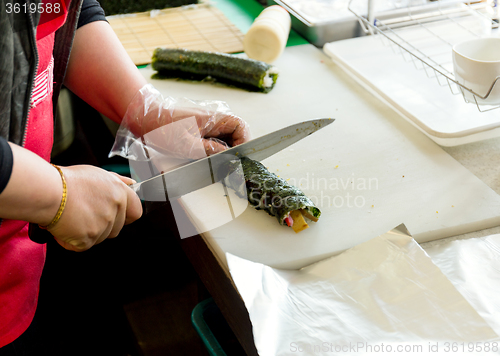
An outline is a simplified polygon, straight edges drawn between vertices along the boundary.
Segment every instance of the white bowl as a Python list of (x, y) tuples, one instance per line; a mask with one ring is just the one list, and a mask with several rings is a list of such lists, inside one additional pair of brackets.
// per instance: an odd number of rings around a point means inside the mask
[[(500, 105), (500, 79), (498, 80), (490, 94), (484, 100), (478, 96), (486, 96), (496, 78), (500, 76), (500, 38), (494, 37), (486, 37), (466, 41), (458, 44), (453, 47), (453, 62), (455, 78), (462, 85), (470, 89), (477, 94), (476, 99), (479, 104), (496, 105)], [(466, 99), (475, 104), (474, 96), (468, 90), (463, 90)]]

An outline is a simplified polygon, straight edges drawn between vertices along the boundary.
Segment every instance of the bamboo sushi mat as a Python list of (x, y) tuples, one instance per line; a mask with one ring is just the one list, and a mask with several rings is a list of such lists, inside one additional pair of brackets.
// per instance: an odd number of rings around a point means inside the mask
[(243, 35), (239, 29), (227, 19), (225, 15), (217, 8), (207, 3), (203, 3), (195, 5), (126, 15), (109, 16), (107, 19), (131, 58), (136, 65), (150, 64), (153, 50), (158, 47), (175, 48), (232, 53), (243, 51)]

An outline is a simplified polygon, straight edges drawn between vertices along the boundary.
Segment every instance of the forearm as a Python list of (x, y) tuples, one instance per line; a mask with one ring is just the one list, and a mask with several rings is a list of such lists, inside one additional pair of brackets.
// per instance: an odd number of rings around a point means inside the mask
[[(93, 166), (77, 165), (62, 168), (65, 177), (67, 189), (67, 198), (63, 214), (56, 224), (49, 227), (49, 231), (64, 248), (81, 252), (109, 237), (116, 237), (123, 226), (134, 221), (140, 217), (142, 213), (141, 203), (135, 192), (126, 185), (134, 183), (132, 179), (114, 174)], [(52, 222), (60, 206), (63, 192), (63, 185), (61, 176), (57, 169), (32, 152), (14, 144), (9, 143), (13, 154), (13, 165), (9, 181), (0, 195), (0, 218), (22, 220), (46, 226)]]
[(130, 102), (139, 89), (145, 85), (146, 81), (132, 61), (108, 23), (103, 21), (96, 21), (81, 27), (76, 32), (66, 77), (65, 84), (68, 88), (94, 108), (109, 118), (119, 123), (122, 119)]
[(13, 164), (11, 176), (4, 190), (0, 195), (0, 217), (3, 218), (28, 221), (42, 225), (48, 225), (54, 217), (59, 207), (62, 196), (62, 183), (60, 175), (56, 169), (37, 155), (15, 144), (9, 143), (13, 154)]

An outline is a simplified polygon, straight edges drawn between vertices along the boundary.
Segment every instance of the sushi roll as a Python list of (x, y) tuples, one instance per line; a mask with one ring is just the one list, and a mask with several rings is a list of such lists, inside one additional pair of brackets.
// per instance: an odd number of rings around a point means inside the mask
[[(321, 212), (307, 196), (299, 189), (287, 183), (287, 181), (268, 171), (260, 162), (252, 160), (246, 157), (242, 157), (241, 159), (230, 162), (228, 171), (231, 173), (241, 170), (244, 177), (247, 198), (250, 204), (258, 210), (264, 210), (269, 214), (276, 217), (279, 223), (293, 228), (297, 233), (309, 227), (309, 226), (304, 218), (317, 222), (321, 214)], [(234, 186), (229, 181), (228, 186), (241, 194), (242, 187)]]
[(171, 78), (176, 77), (195, 80), (203, 80), (208, 77), (224, 83), (232, 85), (247, 90), (267, 93), (272, 90), (276, 82), (278, 75), (276, 67), (261, 61), (238, 57), (233, 55), (222, 53), (198, 51), (182, 49), (158, 48), (153, 52), (152, 61), (152, 68), (158, 72), (155, 76), (157, 78), (167, 77)]

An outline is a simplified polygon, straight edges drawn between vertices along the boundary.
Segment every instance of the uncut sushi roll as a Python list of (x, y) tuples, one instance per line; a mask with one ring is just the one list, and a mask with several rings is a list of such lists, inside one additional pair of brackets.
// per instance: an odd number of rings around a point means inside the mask
[[(299, 232), (309, 227), (304, 218), (317, 222), (321, 214), (321, 212), (307, 196), (299, 189), (287, 183), (287, 181), (268, 171), (260, 162), (252, 160), (246, 157), (242, 157), (239, 161), (235, 160), (230, 163), (229, 172), (234, 172), (242, 168), (240, 173), (244, 175), (245, 187), (231, 186), (231, 182), (228, 183), (229, 187), (240, 193), (246, 189), (247, 198), (251, 205), (258, 210), (264, 210), (269, 214), (276, 217), (280, 224), (292, 227), (295, 232)], [(241, 162), (241, 168), (238, 163)]]
[(278, 75), (276, 67), (261, 61), (237, 57), (233, 55), (222, 53), (188, 50), (184, 49), (158, 48), (154, 50), (152, 58), (152, 68), (158, 72), (157, 77), (177, 77), (198, 80), (202, 80), (208, 77), (212, 78), (218, 81), (252, 91), (257, 91), (266, 93), (272, 90), (276, 82)]

